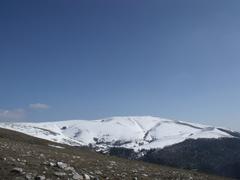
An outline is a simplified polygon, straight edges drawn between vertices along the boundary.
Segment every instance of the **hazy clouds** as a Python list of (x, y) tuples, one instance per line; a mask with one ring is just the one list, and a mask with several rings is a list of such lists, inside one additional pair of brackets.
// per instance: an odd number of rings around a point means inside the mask
[(0, 109), (0, 121), (20, 121), (25, 119), (26, 117), (26, 110), (22, 109)]
[(27, 108), (14, 108), (10, 109), (8, 108), (0, 108), (0, 121), (3, 122), (13, 122), (28, 121), (28, 115), (32, 112), (36, 110), (46, 110), (50, 108), (50, 106), (46, 104), (42, 103), (32, 103), (34, 104), (29, 104)]
[(29, 108), (34, 109), (41, 109), (42, 110), (51, 108), (50, 107), (50, 106), (46, 104), (40, 103), (34, 103), (36, 104), (31, 104), (30, 103)]

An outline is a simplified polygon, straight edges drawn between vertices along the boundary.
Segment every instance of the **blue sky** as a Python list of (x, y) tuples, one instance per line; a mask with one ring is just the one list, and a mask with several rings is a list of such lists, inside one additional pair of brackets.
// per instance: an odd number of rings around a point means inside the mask
[(240, 32), (240, 1), (236, 0), (204, 0), (200, 1), (184, 0), (155, 0), (151, 1), (135, 0), (114, 1), (110, 0), (101, 1), (97, 0), (85, 1), (74, 0), (70, 1), (64, 0), (39, 1), (23, 0), (0, 0), (0, 120), (8, 119), (13, 120), (43, 121), (71, 119), (93, 119), (111, 116), (132, 115), (150, 115), (228, 127), (240, 130)]

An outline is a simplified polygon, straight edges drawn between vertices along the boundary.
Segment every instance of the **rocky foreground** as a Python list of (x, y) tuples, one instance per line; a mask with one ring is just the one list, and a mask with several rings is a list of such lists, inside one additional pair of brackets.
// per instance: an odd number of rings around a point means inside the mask
[(198, 173), (194, 171), (189, 171), (150, 164), (139, 161), (133, 161), (96, 153), (86, 148), (73, 147), (56, 143), (32, 137), (16, 132), (4, 129), (0, 129), (0, 179), (7, 180), (11, 179), (22, 180), (50, 180), (54, 179), (73, 180), (80, 180), (117, 179), (129, 179), (133, 180), (148, 179), (157, 179), (162, 180), (166, 179), (177, 180), (215, 180), (228, 179), (225, 178)]

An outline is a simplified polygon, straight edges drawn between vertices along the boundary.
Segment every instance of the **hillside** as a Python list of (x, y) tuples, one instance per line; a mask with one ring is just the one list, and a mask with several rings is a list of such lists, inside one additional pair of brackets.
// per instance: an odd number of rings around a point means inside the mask
[(150, 164), (139, 161), (133, 161), (96, 153), (84, 147), (80, 148), (56, 143), (22, 134), (22, 133), (4, 129), (0, 129), (0, 173), (1, 179), (7, 180), (11, 180), (15, 179), (19, 180), (28, 179), (28, 180), (35, 179), (42, 180), (49, 179), (76, 179), (74, 180), (81, 179), (135, 179), (173, 179), (206, 180), (218, 180), (225, 179), (216, 176), (212, 176), (198, 173), (194, 171), (188, 171)]
[(147, 152), (143, 158), (141, 159), (149, 162), (181, 168), (188, 169), (193, 169), (208, 173), (212, 173), (217, 174), (222, 176), (226, 176), (238, 179), (240, 179), (240, 153), (239, 155), (240, 149), (240, 139), (236, 138), (222, 138), (220, 139), (203, 139), (193, 140), (189, 139), (181, 143), (170, 146), (163, 149), (153, 149)]

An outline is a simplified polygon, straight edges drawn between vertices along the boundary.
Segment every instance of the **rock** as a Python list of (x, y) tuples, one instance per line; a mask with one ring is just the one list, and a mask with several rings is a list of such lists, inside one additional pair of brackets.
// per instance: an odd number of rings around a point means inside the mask
[(126, 172), (123, 172), (120, 174), (124, 177), (128, 175)]
[(36, 180), (45, 180), (46, 179), (44, 175), (38, 175), (40, 176), (36, 176), (35, 179)]
[(41, 153), (40, 156), (40, 158), (45, 158), (45, 155)]
[(65, 163), (61, 162), (57, 162), (57, 167), (62, 168), (60, 169), (65, 169), (69, 166)]
[(90, 180), (90, 176), (87, 174), (83, 174), (84, 179), (86, 180)]
[(132, 170), (133, 173), (137, 173), (138, 171), (135, 169)]
[(49, 166), (53, 167), (53, 166), (57, 165), (53, 162), (49, 162)]
[(80, 159), (80, 156), (74, 156), (73, 154), (73, 159)]
[(72, 180), (83, 180), (84, 179), (83, 176), (78, 174), (79, 173), (74, 173), (72, 178), (74, 179)]
[(11, 170), (12, 173), (21, 174), (23, 173), (23, 169), (21, 168), (16, 167)]
[(99, 170), (97, 170), (96, 169), (95, 174), (100, 175), (104, 174)]
[(116, 165), (116, 162), (114, 161), (110, 161), (108, 162), (112, 165)]
[(15, 162), (16, 160), (12, 157), (7, 158), (11, 161)]
[(55, 175), (59, 177), (66, 176), (66, 173), (64, 172), (54, 172), (54, 176)]
[(41, 164), (45, 165), (49, 165), (49, 162), (47, 161), (45, 161)]
[(27, 173), (25, 177), (26, 179), (27, 180), (33, 180), (33, 175), (31, 173)]
[(65, 171), (68, 171), (75, 172), (75, 169), (74, 168), (69, 166), (69, 167), (64, 168)]
[(105, 166), (109, 169), (112, 169), (114, 167), (107, 165), (109, 166)]
[(28, 157), (29, 156), (31, 155), (31, 151), (27, 151), (26, 153)]

